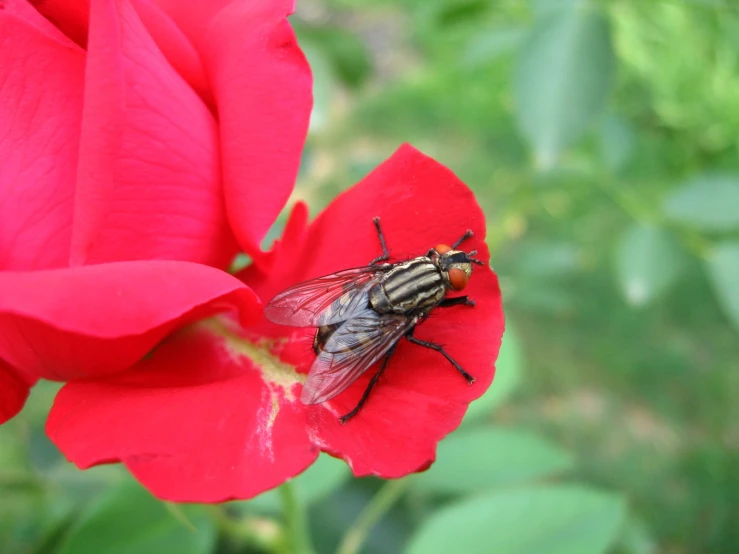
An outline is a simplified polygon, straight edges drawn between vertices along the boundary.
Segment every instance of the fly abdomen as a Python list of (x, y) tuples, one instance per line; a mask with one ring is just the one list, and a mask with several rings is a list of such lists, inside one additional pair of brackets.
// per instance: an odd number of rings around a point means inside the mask
[(369, 293), (371, 307), (379, 313), (407, 313), (421, 309), (428, 309), (437, 305), (444, 297), (446, 289), (439, 269), (426, 257), (420, 257), (397, 265), (383, 276), (380, 282), (373, 286)]

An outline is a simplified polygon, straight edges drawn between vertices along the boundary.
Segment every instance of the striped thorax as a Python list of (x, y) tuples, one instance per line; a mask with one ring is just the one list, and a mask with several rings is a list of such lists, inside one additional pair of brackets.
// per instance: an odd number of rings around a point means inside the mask
[(464, 288), (471, 272), (471, 264), (466, 253), (454, 250), (449, 250), (442, 253), (433, 250), (427, 255), (392, 265), (377, 284), (369, 292), (370, 306), (378, 313), (410, 314), (427, 312), (438, 305), (444, 298), (447, 290), (456, 290)]
[(374, 310), (380, 313), (399, 313), (403, 314), (417, 310), (429, 309), (437, 305), (444, 296), (446, 289), (439, 269), (430, 258), (423, 256), (396, 265), (386, 273), (380, 281), (369, 291), (370, 304)]

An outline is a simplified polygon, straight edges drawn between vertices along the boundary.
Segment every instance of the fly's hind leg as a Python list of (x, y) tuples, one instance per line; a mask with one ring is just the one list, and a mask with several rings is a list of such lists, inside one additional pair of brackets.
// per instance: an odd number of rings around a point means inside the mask
[(463, 305), (472, 307), (476, 306), (476, 302), (472, 299), (467, 296), (459, 296), (461, 297), (447, 298), (443, 299), (438, 306), (443, 308), (448, 307), (459, 305)]
[(376, 216), (373, 220), (377, 233), (383, 253), (382, 255), (372, 260), (369, 265), (374, 265), (380, 262), (388, 261), (389, 257), (389, 252), (387, 248), (384, 236), (380, 226), (380, 218)]
[(339, 422), (343, 424), (356, 415), (363, 406), (367, 400), (371, 391), (378, 381), (385, 369), (391, 356), (394, 352), (397, 345), (397, 341), (387, 353), (379, 369), (370, 381), (359, 402), (353, 410), (339, 418)]
[(415, 328), (413, 328), (404, 336), (407, 340), (413, 343), (436, 351), (442, 354), (467, 381), (470, 385), (475, 382), (475, 378), (468, 373), (444, 350), (443, 346), (435, 343), (421, 340), (414, 337), (413, 332)]

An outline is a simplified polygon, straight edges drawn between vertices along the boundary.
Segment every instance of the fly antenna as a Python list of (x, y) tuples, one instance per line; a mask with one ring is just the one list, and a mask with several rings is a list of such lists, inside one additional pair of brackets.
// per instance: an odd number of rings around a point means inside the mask
[(485, 263), (473, 257), (477, 254), (477, 250), (471, 250), (467, 255), (470, 262), (483, 266), (485, 265)]

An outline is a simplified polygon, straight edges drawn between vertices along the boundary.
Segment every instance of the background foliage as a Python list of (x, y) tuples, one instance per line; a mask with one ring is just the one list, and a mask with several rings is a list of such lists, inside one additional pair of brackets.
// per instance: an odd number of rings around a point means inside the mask
[(739, 551), (739, 402), (739, 148), (739, 10), (722, 0), (496, 0), (300, 0), (294, 23), (314, 70), (316, 106), (296, 197), (308, 200), (313, 214), (407, 140), (450, 167), (474, 189), (488, 217), (488, 240), (504, 291), (508, 325), (496, 379), (487, 396), (473, 404), (463, 426), (440, 445), (437, 463), (426, 473), (386, 484), (372, 479), (352, 480), (343, 463), (326, 457), (293, 482), (289, 492), (272, 491), (252, 501), (219, 506), (170, 506), (153, 500), (115, 466), (79, 472), (66, 464), (43, 436), (43, 421), (56, 387), (38, 386), (22, 415), (0, 429), (0, 549), (4, 553), (132, 553), (173, 551), (193, 554), (295, 551), (289, 535), (304, 506), (316, 552), (494, 553), (727, 553)]

